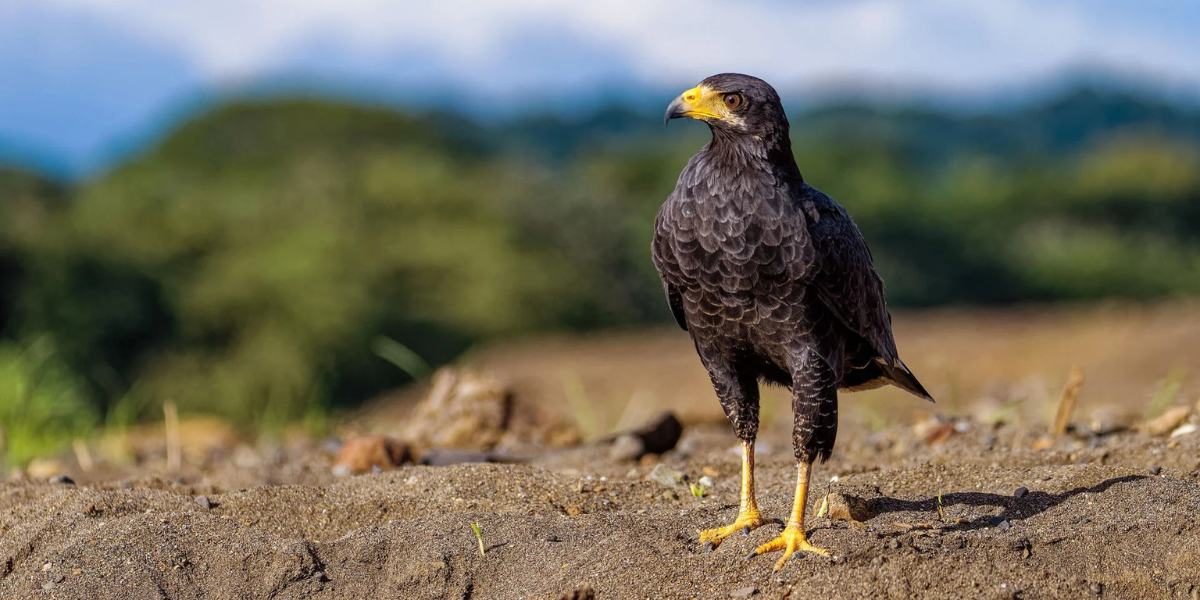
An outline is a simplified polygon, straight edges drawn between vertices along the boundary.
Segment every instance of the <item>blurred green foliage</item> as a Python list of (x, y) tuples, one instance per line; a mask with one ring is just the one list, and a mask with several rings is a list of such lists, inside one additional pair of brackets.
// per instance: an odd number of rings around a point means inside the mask
[(23, 466), (30, 460), (56, 450), (89, 433), (96, 422), (94, 406), (90, 402), (84, 386), (77, 376), (57, 360), (50, 342), (47, 338), (40, 338), (24, 348), (11, 343), (0, 343), (0, 457), (7, 466)]
[[(444, 114), (407, 114), (379, 108), (300, 99), (229, 103), (193, 119), (146, 153), (105, 175), (70, 188), (12, 169), (0, 173), (0, 334), (11, 340), (52, 339), (64, 367), (85, 383), (79, 392), (46, 391), (51, 397), (89, 397), (97, 410), (125, 423), (171, 398), (184, 410), (218, 412), (250, 427), (267, 428), (365, 398), (406, 381), (409, 375), (380, 356), (380, 340), (390, 340), (428, 365), (444, 364), (479, 339), (533, 330), (630, 326), (671, 322), (648, 252), (654, 214), (689, 156), (706, 141), (707, 131), (695, 122), (663, 131), (656, 117), (609, 109), (576, 121), (548, 117), (486, 126)], [(1200, 293), (1200, 113), (1154, 101), (1084, 90), (1023, 110), (982, 116), (840, 104), (793, 114), (797, 160), (809, 181), (845, 204), (870, 242), (893, 306), (1156, 297)]]

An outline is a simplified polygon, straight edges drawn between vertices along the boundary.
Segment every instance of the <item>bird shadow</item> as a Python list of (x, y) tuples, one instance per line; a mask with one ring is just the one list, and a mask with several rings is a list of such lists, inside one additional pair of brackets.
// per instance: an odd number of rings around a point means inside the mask
[[(1128, 475), (1109, 479), (1091, 487), (1077, 487), (1059, 494), (1037, 491), (1030, 491), (1020, 498), (1010, 495), (975, 492), (957, 492), (941, 495), (941, 505), (944, 510), (959, 505), (1002, 508), (1003, 512), (998, 515), (990, 515), (942, 526), (946, 530), (968, 530), (994, 526), (993, 520), (1019, 521), (1042, 513), (1082, 493), (1103, 493), (1114, 485), (1146, 479), (1145, 475)], [(869, 500), (877, 516), (896, 512), (936, 512), (939, 504), (937, 496), (919, 500), (906, 500), (884, 496)]]

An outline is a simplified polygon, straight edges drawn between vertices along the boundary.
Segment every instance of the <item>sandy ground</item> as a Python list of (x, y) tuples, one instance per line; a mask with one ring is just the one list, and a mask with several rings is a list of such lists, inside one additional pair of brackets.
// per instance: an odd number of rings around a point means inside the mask
[[(817, 488), (809, 507), (810, 539), (833, 552), (833, 558), (796, 557), (775, 574), (771, 556), (746, 560), (743, 555), (778, 532), (776, 524), (732, 538), (708, 554), (697, 541), (698, 530), (730, 522), (737, 511), (738, 461), (729, 432), (705, 425), (688, 430), (680, 448), (661, 459), (698, 481), (705, 467), (718, 472), (705, 497), (643, 479), (652, 466), (611, 461), (602, 447), (570, 451), (527, 465), (473, 465), (413, 467), (333, 481), (326, 456), (282, 456), (289, 464), (309, 460), (309, 468), (275, 476), (306, 483), (229, 489), (209, 478), (141, 479), (89, 484), (9, 483), (0, 496), (0, 595), (7, 597), (116, 598), (555, 598), (586, 584), (598, 598), (723, 598), (749, 587), (765, 598), (799, 597), (1194, 598), (1200, 594), (1200, 434), (1167, 441), (1129, 433), (1088, 440), (1069, 438), (1040, 452), (1011, 446), (1034, 433), (1012, 428), (976, 427), (931, 447), (904, 430), (844, 436), (842, 450), (817, 470)], [(786, 438), (766, 436), (758, 467), (760, 500), (766, 516), (786, 517), (794, 473)], [(863, 497), (879, 512), (860, 526), (813, 516), (825, 489)], [(481, 525), (486, 553), (482, 557), (469, 523)], [(211, 501), (208, 509), (194, 501), (201, 493)], [(940, 493), (945, 518), (936, 509)], [(1030, 492), (1014, 499), (1018, 487)]]
[[(701, 399), (677, 448), (656, 459), (697, 481), (708, 472), (715, 483), (698, 498), (688, 488), (647, 481), (653, 461), (616, 460), (602, 443), (550, 453), (527, 464), (466, 464), (443, 467), (406, 466), (392, 471), (340, 478), (330, 474), (335, 444), (319, 441), (244, 448), (200, 466), (185, 464), (179, 475), (163, 476), (160, 462), (72, 474), (78, 482), (13, 481), (0, 485), (0, 597), (11, 598), (853, 598), (1200, 598), (1200, 433), (1158, 438), (1128, 430), (1094, 436), (1078, 418), (1078, 432), (1045, 443), (1044, 406), (1023, 406), (995, 426), (974, 414), (996, 410), (986, 382), (967, 383), (955, 410), (888, 395), (902, 406), (873, 421), (868, 411), (844, 420), (834, 458), (816, 468), (808, 522), (811, 542), (829, 549), (833, 557), (798, 556), (774, 573), (775, 554), (746, 560), (747, 552), (778, 534), (777, 524), (732, 537), (711, 553), (697, 543), (698, 530), (730, 523), (737, 512), (739, 461), (728, 426), (710, 416), (711, 389)], [(789, 437), (771, 418), (759, 442), (758, 495), (765, 516), (786, 518), (794, 483)], [(588, 359), (575, 365), (581, 381), (625, 364), (675, 360), (677, 351), (609, 342), (588, 345)], [(858, 523), (815, 517), (823, 495), (830, 492), (862, 497), (877, 514)], [(1142, 339), (1128, 351), (1149, 362), (1193, 323), (1150, 313), (1141, 317), (1147, 328), (1161, 327), (1157, 345)], [(1153, 373), (1120, 379), (1138, 401), (1116, 404), (1116, 414), (1139, 414), (1171, 363), (1157, 361)], [(1069, 322), (1050, 353), (1070, 353), (1070, 338), (1091, 349), (1055, 359), (1064, 365), (1111, 360), (1112, 348), (1097, 350), (1084, 327), (1068, 338)], [(584, 384), (604, 411), (595, 429), (611, 428), (643, 405), (612, 391), (616, 409), (599, 404), (599, 384)], [(1111, 405), (1111, 390), (1093, 383), (1110, 376), (1098, 366), (1081, 395), (1081, 414)], [(992, 359), (992, 379), (1019, 379), (1029, 346)], [(959, 413), (958, 431), (930, 437), (931, 422), (912, 415), (921, 410)], [(1002, 327), (990, 325), (987, 349), (1002, 346), (1006, 331), (1034, 326), (1018, 319)], [(930, 361), (920, 339), (901, 339), (909, 363)], [(637, 371), (611, 387), (648, 385), (657, 379)], [(555, 348), (541, 364), (542, 370), (559, 369), (567, 354)], [(519, 355), (517, 351), (475, 357), (494, 366)], [(389, 403), (365, 413), (378, 424), (391, 408)], [(515, 375), (536, 370), (525, 362), (510, 368)], [(662, 372), (666, 379), (695, 383), (677, 372)], [(1061, 369), (1057, 364), (1028, 367), (1029, 372)], [(483, 555), (470, 523), (482, 528)], [(568, 403), (547, 390), (547, 402)]]

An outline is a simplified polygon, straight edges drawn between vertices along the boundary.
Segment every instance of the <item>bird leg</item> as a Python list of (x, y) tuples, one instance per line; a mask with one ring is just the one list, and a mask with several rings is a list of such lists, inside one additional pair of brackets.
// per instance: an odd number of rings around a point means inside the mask
[(740, 530), (747, 534), (765, 523), (758, 509), (755, 496), (754, 479), (754, 441), (742, 441), (742, 482), (739, 514), (733, 523), (727, 526), (703, 531), (700, 535), (700, 542), (708, 544), (709, 548), (714, 548), (727, 537)]
[(808, 485), (811, 463), (802, 461), (798, 465), (798, 475), (794, 503), (790, 518), (784, 529), (777, 538), (760, 546), (750, 554), (747, 558), (766, 553), (781, 550), (785, 551), (782, 556), (776, 563), (774, 569), (778, 571), (793, 554), (798, 551), (814, 552), (823, 556), (828, 556), (829, 552), (823, 549), (812, 546), (807, 540), (804, 527), (804, 515), (808, 492)]

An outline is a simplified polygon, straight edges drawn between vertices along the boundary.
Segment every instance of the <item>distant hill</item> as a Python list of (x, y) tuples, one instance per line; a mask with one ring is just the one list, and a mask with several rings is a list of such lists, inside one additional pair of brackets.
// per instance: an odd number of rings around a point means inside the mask
[[(644, 326), (671, 322), (648, 252), (653, 218), (686, 161), (709, 137), (700, 123), (679, 122), (664, 131), (660, 115), (618, 106), (571, 118), (549, 116), (494, 122), (310, 98), (228, 100), (186, 121), (154, 145), (106, 173), (70, 186), (23, 170), (0, 170), (0, 340), (53, 339), (61, 360), (89, 383), (102, 412), (138, 405), (139, 398), (173, 398), (186, 409), (211, 411), (266, 426), (360, 400), (454, 358), (478, 340), (533, 331)], [(840, 103), (792, 113), (797, 160), (806, 178), (846, 206), (869, 241), (892, 306), (1141, 299), (1200, 294), (1200, 112), (1123, 93), (1084, 89), (1007, 112), (971, 115), (923, 108)]]
[(1003, 159), (1032, 160), (1077, 153), (1118, 132), (1132, 130), (1191, 143), (1200, 143), (1200, 110), (1118, 91), (1081, 88), (1043, 102), (1011, 111), (980, 114), (959, 114), (919, 108), (882, 107), (859, 104), (827, 105), (803, 112), (793, 119), (793, 136), (807, 143), (846, 142), (884, 146), (906, 154), (926, 165), (935, 165), (955, 155), (982, 154)]

